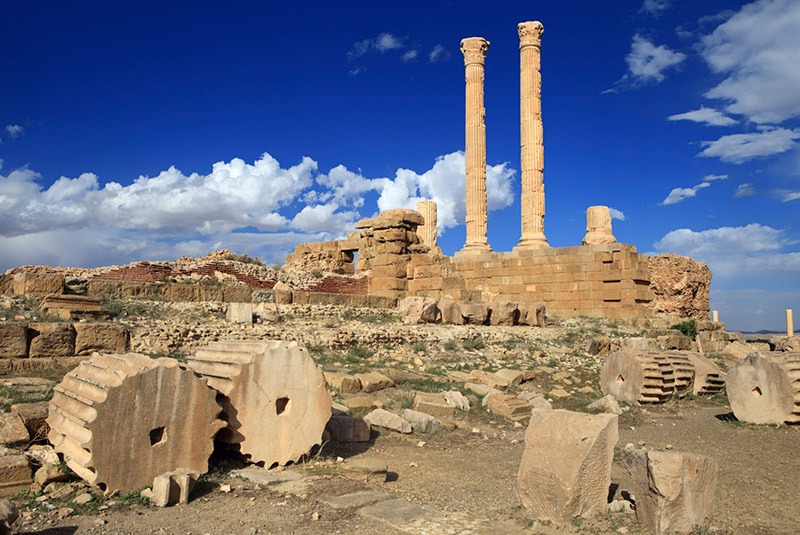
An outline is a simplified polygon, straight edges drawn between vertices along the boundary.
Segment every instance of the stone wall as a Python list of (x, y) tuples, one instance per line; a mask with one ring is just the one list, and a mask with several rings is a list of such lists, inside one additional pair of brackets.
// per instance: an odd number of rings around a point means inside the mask
[[(3, 322), (0, 326), (0, 360), (13, 359), (57, 358), (88, 355), (94, 352), (123, 353), (129, 349), (130, 335), (126, 327), (117, 323), (49, 322), (33, 322), (29, 323)], [(0, 369), (5, 369), (4, 365), (0, 362)]]
[(706, 264), (694, 261), (690, 258), (671, 254), (662, 254), (649, 259), (648, 268), (651, 279), (651, 288), (656, 296), (652, 304), (654, 312), (685, 317), (693, 317), (697, 319), (708, 319), (709, 307), (709, 291), (712, 275), (710, 270)]

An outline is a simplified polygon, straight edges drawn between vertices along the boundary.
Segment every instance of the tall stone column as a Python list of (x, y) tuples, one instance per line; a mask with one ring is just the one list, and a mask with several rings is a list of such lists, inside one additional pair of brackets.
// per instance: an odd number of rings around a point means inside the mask
[(490, 43), (482, 37), (472, 37), (461, 40), (461, 50), (464, 56), (466, 76), (466, 125), (465, 148), (466, 170), (466, 242), (461, 252), (486, 252), (491, 251), (487, 238), (486, 150), (486, 137), (484, 95), (484, 73), (485, 55)]
[(432, 250), (437, 248), (437, 203), (434, 201), (419, 201), (416, 206), (416, 211), (420, 213), (424, 219), (424, 223), (417, 228), (417, 232), (423, 244), (431, 248)]
[(520, 58), (520, 121), (522, 188), (521, 195), (521, 217), (522, 233), (517, 249), (531, 249), (549, 247), (544, 231), (545, 200), (544, 193), (544, 161), (543, 126), (541, 108), (541, 40), (545, 29), (539, 21), (518, 23)]

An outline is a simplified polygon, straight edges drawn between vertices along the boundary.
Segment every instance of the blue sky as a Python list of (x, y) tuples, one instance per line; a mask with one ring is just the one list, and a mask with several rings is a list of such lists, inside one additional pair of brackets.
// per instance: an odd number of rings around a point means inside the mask
[(786, 0), (677, 2), (665, 0), (486, 2), (429, 0), (394, 2), (138, 2), (125, 6), (112, 2), (14, 2), (4, 6), (0, 37), (0, 270), (27, 264), (93, 266), (200, 255), (223, 247), (279, 263), (297, 243), (340, 237), (360, 218), (430, 197), (439, 202), (440, 246), (450, 255), (464, 243), (464, 67), (458, 44), (463, 37), (482, 36), (491, 42), (486, 61), (487, 160), (489, 167), (489, 242), (495, 251), (509, 251), (519, 239), (519, 66), (517, 22), (539, 19), (545, 26), (542, 51), (546, 207), (545, 232), (552, 246), (578, 245), (585, 231), (585, 207), (603, 203), (615, 209), (615, 237), (647, 253), (674, 252), (707, 262), (713, 271), (712, 306), (733, 329), (783, 329), (784, 309), (800, 307), (800, 2)]

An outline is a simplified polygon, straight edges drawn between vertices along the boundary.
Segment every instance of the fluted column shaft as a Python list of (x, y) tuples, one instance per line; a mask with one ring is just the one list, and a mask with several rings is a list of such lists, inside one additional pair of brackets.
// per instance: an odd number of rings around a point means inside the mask
[(418, 227), (417, 232), (423, 244), (434, 250), (437, 246), (437, 204), (433, 201), (419, 201), (416, 206), (416, 210), (424, 217), (424, 224)]
[(486, 150), (486, 137), (484, 95), (484, 73), (485, 55), (489, 45), (488, 41), (478, 36), (461, 40), (461, 50), (464, 55), (466, 82), (466, 125), (465, 145), (466, 177), (465, 181), (466, 193), (466, 240), (463, 251), (490, 251), (487, 238)]
[(518, 27), (520, 55), (520, 122), (522, 190), (521, 195), (521, 236), (518, 248), (537, 248), (549, 246), (544, 232), (545, 199), (544, 192), (544, 161), (543, 128), (541, 105), (541, 40), (545, 29), (539, 21), (519, 23)]

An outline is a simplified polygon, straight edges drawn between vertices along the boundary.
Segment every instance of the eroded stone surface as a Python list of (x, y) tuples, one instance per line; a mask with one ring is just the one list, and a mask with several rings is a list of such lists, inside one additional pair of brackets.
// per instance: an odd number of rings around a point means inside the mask
[[(150, 485), (156, 476), (181, 468), (206, 473), (215, 433), (225, 424), (217, 418), (220, 411), (213, 392), (199, 376), (180, 366), (175, 359), (155, 359), (139, 354), (119, 355), (97, 355), (83, 362), (57, 385), (50, 406), (48, 421), (51, 429), (48, 438), (58, 452), (64, 455), (68, 465), (79, 476), (108, 493), (137, 490)], [(185, 411), (191, 406), (191, 414)]]
[(730, 405), (737, 419), (755, 424), (767, 424), (800, 423), (800, 368), (800, 353), (789, 353), (765, 354), (753, 353), (732, 366), (725, 377), (726, 391)]
[(710, 522), (718, 476), (718, 466), (715, 460), (707, 456), (685, 453), (635, 449), (624, 449), (623, 454), (623, 461), (631, 476), (634, 484), (633, 492), (636, 498), (636, 513), (638, 520), (656, 534), (690, 534), (705, 530)]
[(617, 416), (608, 414), (591, 415), (563, 410), (535, 410), (531, 411), (531, 417), (525, 436), (525, 448), (518, 473), (519, 493), (523, 505), (531, 518), (563, 524), (577, 517), (585, 518), (606, 511), (614, 446), (618, 439)]
[(217, 440), (235, 447), (252, 462), (264, 462), (267, 467), (295, 462), (321, 442), (323, 432), (331, 414), (331, 399), (323, 373), (306, 351), (295, 343), (273, 340), (269, 341), (234, 341), (218, 342), (197, 350), (195, 357), (188, 360), (189, 367), (207, 378), (210, 386), (223, 394), (223, 415), (228, 425), (218, 435)]

